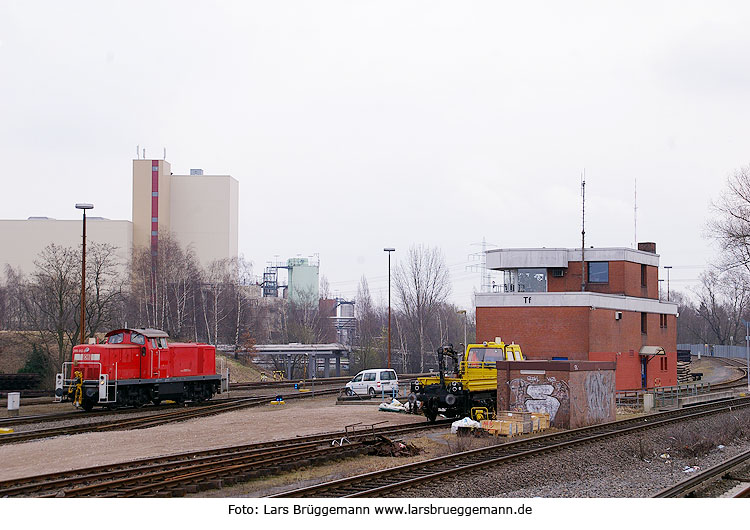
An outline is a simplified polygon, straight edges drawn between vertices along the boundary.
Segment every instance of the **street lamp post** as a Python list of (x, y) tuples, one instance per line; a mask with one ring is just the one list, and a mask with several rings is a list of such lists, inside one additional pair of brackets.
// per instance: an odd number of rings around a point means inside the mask
[(391, 369), (391, 253), (395, 251), (395, 248), (388, 247), (383, 249), (384, 251), (388, 253), (388, 347), (387, 368)]
[(741, 319), (742, 324), (746, 326), (746, 351), (748, 371), (748, 391), (750, 394), (750, 322), (743, 319)]
[(669, 302), (670, 298), (670, 292), (669, 284), (670, 268), (671, 270), (672, 266), (664, 266), (667, 272), (667, 299)]
[(464, 318), (464, 350), (466, 349), (467, 345), (467, 311), (465, 310), (459, 310), (455, 313), (459, 314), (463, 314)]
[(86, 258), (86, 209), (93, 209), (93, 204), (87, 203), (76, 203), (75, 208), (83, 210), (83, 220), (82, 243), (82, 262), (81, 285), (81, 296), (80, 339), (80, 344), (85, 344), (85, 280)]

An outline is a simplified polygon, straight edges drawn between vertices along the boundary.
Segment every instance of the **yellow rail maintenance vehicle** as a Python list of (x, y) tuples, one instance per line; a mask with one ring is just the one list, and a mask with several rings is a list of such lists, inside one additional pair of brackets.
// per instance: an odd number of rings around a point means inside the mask
[[(507, 345), (497, 338), (495, 342), (485, 342), (481, 344), (468, 344), (461, 360), (451, 344), (446, 344), (437, 349), (439, 376), (422, 377), (411, 383), (411, 392), (409, 396), (410, 409), (414, 413), (422, 412), (430, 422), (434, 422), (439, 414), (449, 418), (470, 416), (477, 421), (488, 418), (495, 412), (497, 395), (497, 374), (496, 361), (509, 360), (524, 360), (520, 346), (512, 343)], [(446, 372), (445, 357), (450, 357), (453, 362), (452, 372)]]

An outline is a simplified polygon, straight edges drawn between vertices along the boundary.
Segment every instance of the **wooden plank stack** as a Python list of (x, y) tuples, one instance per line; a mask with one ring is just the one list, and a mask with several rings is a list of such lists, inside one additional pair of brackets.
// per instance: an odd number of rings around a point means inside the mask
[(550, 422), (550, 417), (548, 413), (537, 413), (510, 411), (498, 411), (495, 420), (485, 420), (481, 421), (481, 428), (486, 431), (495, 436), (499, 435), (511, 437), (520, 434), (535, 432), (549, 428)]

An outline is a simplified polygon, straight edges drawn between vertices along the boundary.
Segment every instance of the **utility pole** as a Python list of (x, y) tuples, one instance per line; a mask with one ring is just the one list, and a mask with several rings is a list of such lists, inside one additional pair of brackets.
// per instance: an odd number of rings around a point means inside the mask
[(383, 250), (388, 253), (388, 347), (387, 368), (391, 369), (391, 253), (395, 251), (395, 248), (388, 247)]

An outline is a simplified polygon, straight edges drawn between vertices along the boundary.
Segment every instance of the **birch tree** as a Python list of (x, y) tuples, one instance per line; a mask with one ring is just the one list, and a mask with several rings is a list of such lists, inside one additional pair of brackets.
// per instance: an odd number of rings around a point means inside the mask
[(427, 342), (427, 329), (431, 319), (435, 318), (438, 307), (446, 301), (451, 291), (450, 277), (443, 254), (438, 248), (415, 245), (409, 249), (406, 259), (395, 268), (394, 281), (397, 300), (406, 321), (416, 337), (419, 354), (419, 372), (424, 371)]

